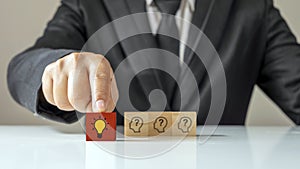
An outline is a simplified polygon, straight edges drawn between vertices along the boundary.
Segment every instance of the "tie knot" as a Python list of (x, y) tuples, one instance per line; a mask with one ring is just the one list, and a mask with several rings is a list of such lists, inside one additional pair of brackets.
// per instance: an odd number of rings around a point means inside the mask
[(154, 0), (155, 3), (160, 11), (160, 12), (169, 14), (174, 15), (175, 15), (180, 5), (181, 1), (182, 0)]

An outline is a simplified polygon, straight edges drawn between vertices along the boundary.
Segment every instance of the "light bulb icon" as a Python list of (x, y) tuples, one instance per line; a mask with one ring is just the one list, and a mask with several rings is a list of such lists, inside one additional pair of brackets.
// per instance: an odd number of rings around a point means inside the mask
[(103, 119), (99, 118), (100, 119), (95, 119), (95, 123), (93, 123), (94, 127), (93, 130), (94, 128), (97, 132), (97, 136), (98, 138), (102, 138), (103, 131), (106, 129), (107, 124), (105, 120), (107, 119)]
[(154, 123), (153, 125), (154, 129), (158, 130), (156, 131), (160, 133), (166, 132), (165, 131), (165, 129), (168, 123), (168, 121), (165, 117), (159, 116), (161, 117), (156, 118)]

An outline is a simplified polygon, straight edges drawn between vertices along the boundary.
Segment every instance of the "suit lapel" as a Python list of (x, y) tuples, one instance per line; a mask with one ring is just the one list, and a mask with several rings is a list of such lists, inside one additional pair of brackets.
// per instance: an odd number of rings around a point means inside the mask
[[(233, 0), (220, 1), (214, 0), (197, 0), (195, 6), (195, 10), (192, 21), (192, 24), (199, 28), (208, 38), (217, 50), (223, 31), (223, 30), (226, 24), (231, 7)], [(191, 50), (186, 50), (185, 55), (185, 62), (189, 65), (193, 57), (189, 57), (189, 54), (191, 54)], [(188, 40), (191, 42), (195, 43), (196, 48), (199, 41), (197, 44), (196, 39), (198, 37), (193, 34), (189, 34)]]
[[(145, 5), (145, 0), (103, 0), (103, 1), (112, 20), (114, 20), (124, 16), (136, 13), (139, 13), (146, 12)], [(129, 43), (124, 43), (122, 40), (121, 45), (123, 50), (128, 57), (132, 52), (142, 49), (149, 48), (153, 48), (157, 47), (155, 39), (152, 35), (150, 37), (150, 34), (145, 34), (147, 35), (142, 34), (139, 38), (132, 38)], [(127, 24), (131, 27), (126, 29), (130, 29), (135, 32), (145, 32), (145, 30), (149, 32), (151, 32), (151, 31), (149, 23), (147, 16), (142, 19), (136, 20), (137, 17), (133, 17), (130, 24)], [(120, 28), (115, 28), (116, 34), (119, 35), (123, 33), (124, 33), (124, 29)]]
[[(213, 1), (214, 0), (196, 0), (195, 5), (195, 9), (191, 23), (194, 25), (202, 31), (203, 31), (206, 26), (207, 21), (209, 17), (208, 10), (209, 12), (209, 7), (212, 5)], [(185, 51), (184, 58), (185, 63), (189, 64), (191, 61), (193, 57), (191, 56), (193, 56), (192, 49), (191, 51), (188, 47)], [(196, 43), (196, 39), (198, 35), (192, 35), (189, 32), (188, 38), (188, 42), (193, 42), (193, 44)], [(189, 31), (190, 32), (191, 32), (191, 27)], [(197, 46), (197, 44), (194, 45)]]
[[(128, 3), (127, 0), (103, 0), (104, 3), (110, 16), (112, 21), (125, 16), (135, 13), (144, 12), (144, 8), (145, 2), (142, 0), (128, 0)], [(139, 49), (145, 48), (146, 45), (144, 40), (141, 38), (132, 38), (129, 43), (124, 43), (126, 42), (122, 41), (120, 43), (124, 52), (126, 56), (128, 56), (133, 52), (138, 50)], [(135, 32), (141, 32), (139, 27), (140, 23), (138, 25), (136, 22), (133, 17), (128, 24), (123, 27), (114, 27), (116, 33), (118, 38), (120, 39), (120, 35), (125, 33), (129, 30)], [(127, 27), (129, 24), (129, 28)]]
[[(224, 29), (226, 25), (227, 20), (229, 17), (231, 7), (234, 0), (219, 1), (217, 0), (197, 0), (195, 6), (195, 11), (193, 15), (192, 24), (201, 30), (204, 34), (211, 42), (217, 51), (218, 51)], [(200, 61), (196, 55), (188, 48), (186, 48), (184, 58), (185, 62), (194, 74), (198, 83), (200, 92), (201, 94), (201, 98), (209, 92), (209, 88), (205, 86), (208, 84), (204, 80), (206, 74), (206, 70), (204, 66)], [(179, 90), (177, 90), (174, 95), (174, 99), (171, 106), (175, 109), (179, 109), (178, 105), (183, 104), (183, 108), (188, 109), (186, 110), (199, 109), (192, 106), (193, 102), (193, 96), (191, 96), (189, 100), (184, 101), (184, 103), (180, 103), (180, 94), (181, 94)], [(205, 48), (199, 45), (199, 40), (197, 41), (199, 35), (191, 34), (191, 29), (189, 32), (188, 41), (196, 45), (192, 48)], [(180, 77), (184, 79), (184, 74)], [(204, 39), (203, 36), (200, 41)]]
[[(124, 0), (127, 2), (127, 6), (131, 14), (132, 13), (142, 13), (146, 12), (146, 4), (145, 0)], [(157, 48), (157, 44), (155, 39), (153, 35), (151, 34), (141, 34), (142, 38), (141, 38), (143, 42), (142, 44), (144, 48)], [(151, 30), (148, 18), (146, 15), (143, 15), (143, 18), (139, 20), (140, 21), (135, 20), (135, 23), (139, 23), (140, 24), (136, 24), (137, 29), (139, 32), (143, 32), (140, 30), (146, 30), (147, 32), (151, 32)], [(137, 18), (133, 18), (135, 19)]]
[[(157, 48), (156, 40), (152, 34), (151, 31), (147, 15), (143, 15), (142, 17), (132, 17), (129, 23), (125, 23), (129, 28), (125, 26), (125, 30), (121, 27), (114, 27), (115, 31), (126, 58), (127, 57), (134, 52), (144, 49), (149, 48)], [(112, 20), (118, 19), (118, 18), (132, 14), (137, 13), (141, 13), (146, 12), (145, 5), (145, 0), (103, 0), (105, 6)], [(149, 93), (149, 90), (154, 87), (163, 88), (161, 81), (159, 80), (159, 76), (157, 72), (148, 71), (144, 72), (143, 76), (147, 78), (147, 76), (151, 78), (151, 83), (147, 83), (143, 80), (138, 78), (138, 82), (144, 93), (144, 94)], [(128, 31), (140, 34), (139, 36), (134, 36), (124, 40), (120, 42), (120, 35), (125, 33), (124, 31)], [(145, 62), (147, 62), (149, 68), (151, 67), (150, 63), (152, 62), (148, 57)], [(129, 63), (131, 65), (130, 67), (134, 69), (134, 65)], [(167, 109), (171, 109), (169, 105), (167, 105)], [(146, 34), (144, 32), (150, 32)]]
[[(194, 17), (192, 21), (193, 24), (199, 28), (210, 41), (216, 50), (219, 52), (220, 44), (222, 41), (222, 37), (230, 12), (233, 0), (220, 1), (214, 0), (198, 0), (196, 4), (196, 9)], [(191, 69), (195, 69), (195, 70), (200, 67), (192, 63), (198, 58), (193, 53), (191, 58), (189, 55), (185, 56), (187, 60), (186, 64), (187, 63)], [(195, 35), (190, 35), (189, 38), (193, 44), (196, 44), (196, 48), (205, 49), (208, 47), (206, 46), (201, 46), (199, 42), (201, 41), (207, 39), (202, 37), (198, 42), (195, 38)], [(203, 78), (204, 76), (205, 71), (194, 71), (199, 74), (200, 73), (199, 77)], [(199, 81), (203, 80), (200, 78)], [(190, 52), (192, 51), (187, 50)], [(199, 19), (196, 18), (199, 17)]]

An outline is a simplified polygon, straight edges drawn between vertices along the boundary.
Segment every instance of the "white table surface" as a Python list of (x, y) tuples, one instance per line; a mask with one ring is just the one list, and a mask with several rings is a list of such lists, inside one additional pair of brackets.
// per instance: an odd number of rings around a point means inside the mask
[[(231, 169), (235, 168), (242, 169), (248, 168), (277, 169), (287, 168), (292, 169), (299, 169), (300, 157), (300, 128), (278, 127), (251, 127), (221, 126), (208, 141), (204, 143), (200, 141), (200, 137), (188, 138), (179, 143), (177, 146), (165, 153), (148, 158), (139, 159), (131, 158), (125, 158), (111, 154), (93, 142), (86, 142), (84, 133), (72, 134), (63, 133), (50, 126), (0, 126), (0, 168), (3, 169), (95, 169), (123, 168), (127, 169), (144, 168), (154, 169), (158, 168), (187, 169), (203, 169), (210, 168), (215, 169), (219, 168), (226, 169)], [(124, 138), (118, 138), (118, 141), (110, 142), (102, 142), (101, 144), (118, 149), (124, 149), (123, 153), (133, 146), (140, 151), (137, 153), (145, 153), (158, 147), (172, 142), (173, 140), (165, 139), (158, 141), (132, 140), (124, 142)], [(198, 133), (202, 127), (197, 127)]]

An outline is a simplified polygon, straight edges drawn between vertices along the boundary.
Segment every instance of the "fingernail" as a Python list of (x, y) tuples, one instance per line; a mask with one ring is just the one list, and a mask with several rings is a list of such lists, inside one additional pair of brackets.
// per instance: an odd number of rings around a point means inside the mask
[(103, 100), (98, 100), (96, 103), (96, 105), (99, 111), (104, 111), (105, 109), (105, 104)]

